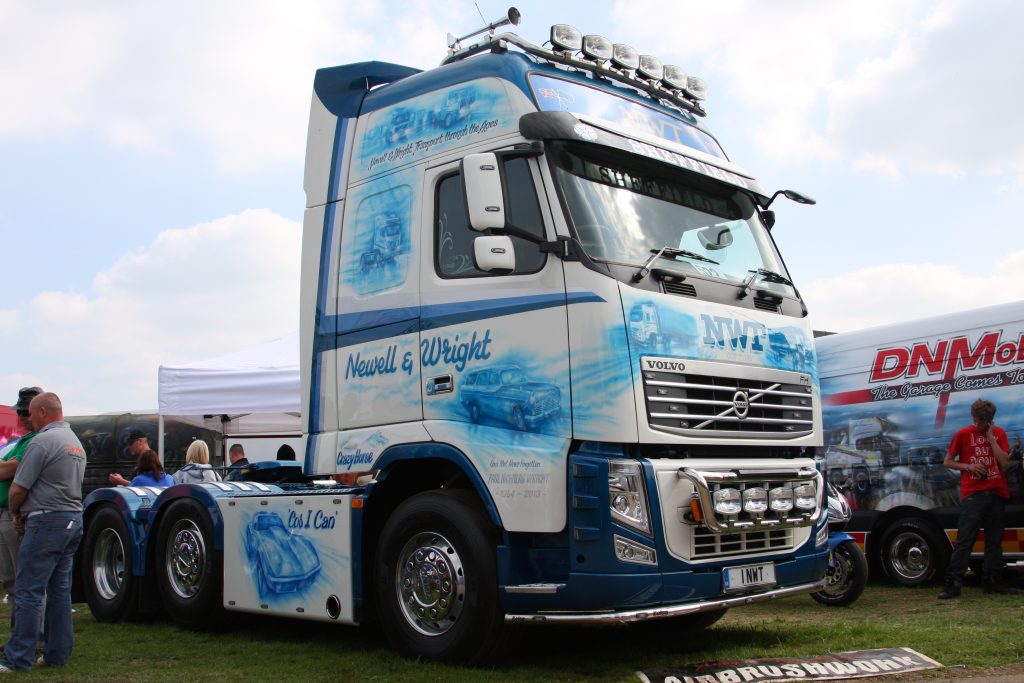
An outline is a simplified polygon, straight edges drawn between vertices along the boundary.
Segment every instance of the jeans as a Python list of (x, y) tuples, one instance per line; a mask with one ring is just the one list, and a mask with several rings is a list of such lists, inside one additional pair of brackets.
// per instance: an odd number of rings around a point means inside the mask
[(994, 582), (999, 580), (1002, 569), (1002, 539), (1005, 523), (1005, 500), (991, 491), (984, 491), (973, 494), (962, 501), (958, 527), (957, 540), (946, 573), (946, 582), (961, 585), (966, 571), (973, 546), (982, 527), (985, 532), (985, 544), (983, 570), (983, 581)]
[(71, 603), (72, 567), (75, 553), (83, 535), (82, 516), (80, 512), (49, 512), (27, 518), (19, 554), (15, 589), (16, 601), (15, 625), (5, 646), (2, 663), (16, 671), (30, 671), (34, 662), (40, 616), (44, 595), (46, 599), (44, 621), (47, 640), (43, 656), (49, 665), (62, 666), (70, 659), (73, 642)]
[(1, 507), (0, 512), (0, 590), (8, 596), (12, 627), (14, 619), (16, 601), (14, 590), (17, 562), (17, 557), (21, 540), (13, 525), (13, 519), (7, 507)]

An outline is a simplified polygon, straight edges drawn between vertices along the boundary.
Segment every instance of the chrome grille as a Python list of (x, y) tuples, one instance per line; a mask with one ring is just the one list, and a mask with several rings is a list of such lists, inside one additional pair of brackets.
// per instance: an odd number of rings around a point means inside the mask
[(692, 547), (690, 556), (694, 559), (707, 559), (760, 552), (787, 550), (794, 546), (794, 528), (788, 528), (754, 531), (747, 531), (723, 534), (717, 534), (704, 527), (696, 527), (692, 536)]
[(686, 361), (662, 358), (644, 357), (641, 361), (648, 421), (652, 429), (692, 436), (739, 438), (794, 438), (810, 433), (813, 427), (813, 398), (810, 376), (804, 373), (700, 361)]

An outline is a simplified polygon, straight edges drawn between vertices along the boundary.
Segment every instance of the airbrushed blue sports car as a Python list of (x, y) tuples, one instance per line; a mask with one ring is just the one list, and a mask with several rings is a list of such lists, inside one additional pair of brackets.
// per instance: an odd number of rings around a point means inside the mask
[(289, 529), (278, 514), (273, 512), (259, 512), (247, 528), (245, 541), (246, 551), (255, 575), (258, 590), (261, 596), (299, 591), (314, 582), (321, 569), (321, 562), (314, 546), (308, 538)]

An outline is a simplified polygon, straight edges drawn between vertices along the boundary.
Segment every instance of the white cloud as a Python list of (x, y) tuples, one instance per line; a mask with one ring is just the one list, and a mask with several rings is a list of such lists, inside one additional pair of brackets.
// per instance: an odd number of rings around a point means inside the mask
[(157, 403), (157, 369), (160, 364), (200, 360), (282, 336), (298, 328), (298, 295), (301, 225), (265, 210), (250, 210), (184, 229), (162, 231), (150, 246), (122, 256), (111, 266), (95, 276), (89, 292), (46, 291), (37, 295), (26, 309), (17, 312), (21, 319), (16, 338), (5, 337), (0, 350), (6, 358), (18, 358), (19, 374), (0, 378), (0, 384), (9, 394), (23, 384), (36, 384), (59, 392), (70, 415), (115, 410), (154, 409)]
[(974, 268), (969, 263), (963, 270), (950, 266), (924, 263), (910, 264), (885, 264), (862, 269), (807, 284), (800, 288), (808, 303), (813, 328), (835, 332), (850, 331), (885, 324), (1019, 300), (1024, 287), (1024, 251), (1015, 251), (981, 268)]
[[(613, 12), (629, 41), (694, 71), (703, 69), (711, 87), (710, 122), (732, 112), (718, 112), (716, 92), (723, 91), (746, 109), (742, 119), (751, 123), (748, 134), (764, 155), (782, 161), (838, 162), (881, 173), (885, 177), (912, 171), (948, 176), (972, 173), (1024, 174), (1024, 90), (1014, 87), (1024, 67), (1024, 50), (1007, 48), (1018, 43), (1019, 26), (1024, 19), (1024, 5), (1012, 0), (885, 0), (821, 2), (814, 0), (789, 0), (771, 3), (743, 0), (724, 3), (664, 3), (653, 0), (619, 0)], [(888, 163), (865, 165), (865, 160), (885, 158)]]
[[(283, 3), (272, 0), (185, 1), (168, 4), (99, 2), (86, 5), (0, 2), (0, 93), (19, 106), (0, 107), (0, 139), (47, 138), (84, 131), (115, 144), (167, 156), (184, 136), (196, 136), (212, 147), (221, 166), (239, 172), (282, 163), (301, 164), (314, 71), (319, 67), (377, 59), (394, 60), (422, 68), (436, 65), (444, 55), (444, 28), (462, 23), (458, 13), (471, 7), (437, 7), (421, 1), (407, 3), (396, 18), (393, 6), (374, 1), (342, 2), (335, 0)], [(422, 36), (438, 37), (424, 42)]]

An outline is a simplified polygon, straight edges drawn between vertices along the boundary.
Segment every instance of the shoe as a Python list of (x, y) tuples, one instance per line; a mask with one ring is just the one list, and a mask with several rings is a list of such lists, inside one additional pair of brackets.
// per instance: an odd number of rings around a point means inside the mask
[(0, 662), (0, 674), (5, 673), (15, 673), (15, 671), (4, 664)]
[(48, 666), (48, 664), (45, 659), (44, 656), (40, 655), (37, 659), (35, 663), (37, 667), (44, 667)]
[(947, 583), (937, 597), (940, 599), (949, 599), (958, 597), (961, 593), (961, 587), (952, 583)]
[(1022, 593), (1021, 590), (995, 582), (985, 582), (983, 590), (985, 594), (999, 594), (1003, 595), (1018, 594)]

